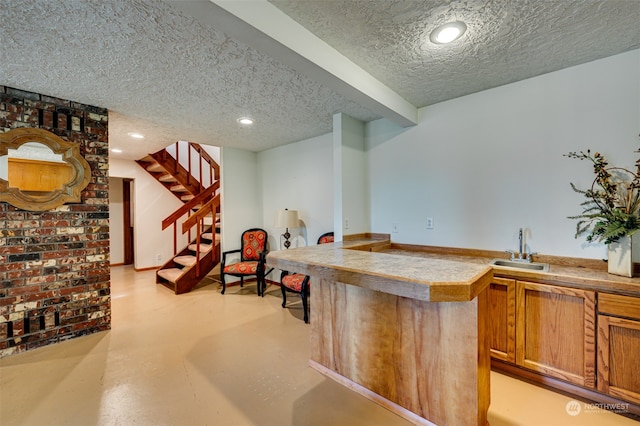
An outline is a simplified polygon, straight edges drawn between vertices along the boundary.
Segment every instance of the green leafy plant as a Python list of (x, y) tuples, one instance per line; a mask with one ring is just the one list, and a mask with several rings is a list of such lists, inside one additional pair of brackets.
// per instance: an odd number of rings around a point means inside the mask
[[(586, 152), (573, 152), (563, 155), (571, 158), (592, 161), (594, 169), (595, 177), (590, 189), (582, 190), (571, 183), (572, 189), (586, 198), (581, 204), (583, 210), (582, 214), (575, 216), (569, 216), (569, 219), (577, 219), (575, 238), (588, 233), (586, 240), (590, 242), (601, 242), (608, 244), (618, 241), (621, 237), (630, 236), (640, 229), (640, 157), (636, 162), (636, 172), (624, 168), (616, 167), (610, 167), (604, 156), (596, 151), (593, 155), (588, 149)], [(635, 151), (640, 154), (640, 149)]]

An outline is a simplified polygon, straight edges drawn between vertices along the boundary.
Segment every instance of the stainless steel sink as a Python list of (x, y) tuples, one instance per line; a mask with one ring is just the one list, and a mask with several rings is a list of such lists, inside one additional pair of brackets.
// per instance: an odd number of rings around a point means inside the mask
[(549, 263), (541, 263), (521, 261), (517, 261), (501, 259), (494, 259), (489, 263), (492, 265), (511, 268), (537, 271), (548, 272), (549, 268)]

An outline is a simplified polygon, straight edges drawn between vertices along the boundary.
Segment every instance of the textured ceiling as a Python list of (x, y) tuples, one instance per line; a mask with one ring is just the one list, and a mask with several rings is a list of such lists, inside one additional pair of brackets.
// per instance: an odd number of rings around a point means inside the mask
[[(380, 116), (344, 93), (316, 81), (292, 65), (272, 58), (267, 50), (234, 39), (173, 4), (155, 0), (0, 0), (0, 84), (110, 109), (110, 145), (124, 149), (123, 158), (137, 158), (180, 140), (258, 151), (330, 132), (333, 113), (342, 112), (367, 122)], [(555, 1), (533, 0), (436, 1), (352, 0), (299, 1), (271, 0), (274, 5), (415, 106), (420, 107), (640, 47), (640, 0), (569, 0)], [(453, 19), (464, 20), (469, 28), (465, 36), (448, 47), (424, 42), (433, 26)], [(247, 115), (257, 120), (251, 128), (240, 126), (235, 119)], [(134, 130), (146, 134), (144, 142), (133, 141), (125, 134)]]
[[(276, 6), (416, 106), (420, 107), (583, 63), (640, 47), (640, 0), (518, 0), (464, 1), (424, 0), (420, 1), (392, 0), (373, 1), (369, 0), (334, 1), (320, 0), (269, 0)], [(467, 27), (466, 35), (451, 45), (439, 45), (428, 42), (431, 30), (450, 21), (464, 21)]]

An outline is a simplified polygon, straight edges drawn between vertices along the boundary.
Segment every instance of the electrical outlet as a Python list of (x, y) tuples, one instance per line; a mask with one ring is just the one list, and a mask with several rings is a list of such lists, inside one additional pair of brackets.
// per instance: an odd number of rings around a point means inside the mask
[(349, 220), (350, 219), (346, 218), (344, 220), (344, 229), (349, 229)]
[(162, 261), (162, 257), (161, 254), (157, 253), (159, 254), (156, 254), (156, 261), (160, 262)]
[(426, 229), (434, 229), (434, 222), (432, 217), (428, 217), (426, 221)]
[(392, 233), (398, 233), (399, 231), (399, 224), (397, 223), (393, 223), (392, 226)]

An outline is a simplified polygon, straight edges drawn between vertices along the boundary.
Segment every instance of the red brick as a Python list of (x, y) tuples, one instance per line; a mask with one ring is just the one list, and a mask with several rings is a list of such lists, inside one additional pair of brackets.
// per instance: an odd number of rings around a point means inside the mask
[(24, 285), (22, 286), (15, 286), (8, 289), (7, 294), (11, 295), (12, 296), (21, 296), (21, 295), (37, 293), (41, 290), (39, 285)]
[[(83, 202), (67, 205), (60, 209), (44, 212), (27, 212), (0, 202), (0, 277), (3, 281), (0, 300), (0, 315), (10, 315), (16, 305), (34, 301), (41, 307), (29, 312), (29, 332), (27, 336), (19, 335), (25, 321), (17, 321), (16, 328), (18, 339), (10, 340), (0, 332), (0, 357), (90, 333), (110, 328), (110, 291), (108, 256), (109, 251), (108, 218), (90, 217), (87, 213), (108, 213), (108, 111), (104, 109), (2, 86), (1, 90), (12, 95), (4, 98), (0, 107), (0, 131), (6, 131), (13, 127), (36, 126), (39, 118), (43, 120), (43, 126), (66, 140), (77, 143), (92, 167), (91, 181), (82, 194)], [(66, 312), (73, 324), (56, 326), (56, 312)], [(103, 255), (105, 259), (87, 263), (86, 256)], [(64, 228), (81, 228), (81, 234), (63, 232)], [(44, 315), (46, 332), (39, 329), (42, 314)], [(105, 315), (89, 320), (88, 313), (97, 313)], [(85, 120), (84, 132), (80, 132), (80, 116)], [(73, 131), (66, 129), (70, 116)], [(27, 260), (30, 269), (24, 268)]]
[(20, 320), (17, 320), (12, 322), (13, 326), (13, 337), (22, 336), (24, 333), (24, 321)]
[(47, 276), (27, 277), (26, 281), (28, 285), (46, 283), (55, 281), (56, 276), (49, 275)]
[[(7, 279), (12, 279), (23, 278), (39, 276), (40, 274), (40, 270), (33, 269), (31, 270), (23, 270), (15, 271), (7, 273)], [(19, 264), (20, 266), (24, 266), (24, 264), (20, 263)]]
[(0, 298), (0, 306), (11, 306), (17, 302), (18, 298), (16, 297), (12, 297), (6, 296), (8, 297), (4, 297)]
[(86, 290), (85, 286), (77, 286), (73, 287), (63, 288), (59, 290), (59, 294), (62, 296), (72, 295), (73, 294), (85, 292)]
[(24, 253), (24, 246), (3, 246), (5, 247), (0, 247), (0, 254), (6, 255), (7, 254), (15, 254)]

